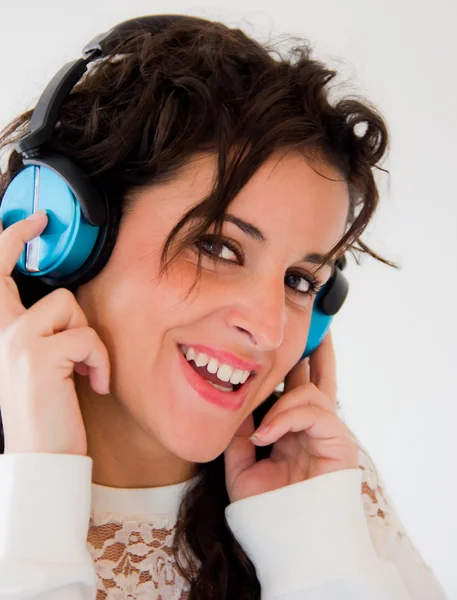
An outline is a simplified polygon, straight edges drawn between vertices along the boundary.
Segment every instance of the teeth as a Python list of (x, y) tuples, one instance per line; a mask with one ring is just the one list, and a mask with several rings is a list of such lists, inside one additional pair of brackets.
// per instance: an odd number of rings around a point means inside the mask
[(217, 377), (222, 380), (222, 381), (227, 382), (229, 381), (233, 373), (233, 368), (226, 364), (222, 364), (219, 368), (217, 372)]
[(231, 392), (233, 391), (233, 387), (227, 388), (229, 387), (226, 387), (220, 386), (212, 382), (209, 382), (212, 386), (224, 392)]
[(250, 371), (248, 370), (249, 371), (244, 371), (242, 372), (243, 374), (242, 378), (240, 382), (242, 384), (244, 384), (249, 376), (250, 375)]
[(202, 367), (207, 365), (208, 363), (208, 356), (204, 353), (199, 353), (196, 358), (195, 361), (195, 362), (198, 367)]
[(239, 369), (235, 369), (237, 370), (234, 370), (232, 375), (230, 379), (230, 383), (231, 383), (234, 385), (240, 383), (243, 377), (243, 371)]
[(207, 370), (212, 374), (216, 373), (218, 369), (218, 362), (215, 358), (211, 358), (207, 366)]
[(186, 354), (186, 359), (189, 361), (195, 359), (195, 352), (193, 348), (189, 348)]
[[(250, 370), (244, 370), (236, 369), (225, 363), (220, 363), (215, 357), (210, 357), (205, 353), (201, 352), (197, 353), (192, 347), (189, 347), (185, 355), (188, 361), (194, 360), (195, 364), (199, 367), (203, 367), (206, 366), (208, 371), (213, 374), (217, 372), (217, 377), (222, 381), (229, 382), (234, 385), (241, 383), (244, 384), (248, 378), (251, 372)], [(219, 387), (216, 384), (215, 387)], [(229, 388), (224, 388), (225, 390)]]

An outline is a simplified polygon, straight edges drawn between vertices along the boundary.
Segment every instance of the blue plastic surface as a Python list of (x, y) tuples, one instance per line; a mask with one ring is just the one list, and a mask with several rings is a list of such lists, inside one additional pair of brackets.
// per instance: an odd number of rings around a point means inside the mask
[(322, 341), (330, 328), (333, 317), (325, 314), (318, 307), (318, 301), (320, 296), (325, 293), (326, 285), (315, 298), (311, 321), (305, 351), (299, 360), (302, 360), (310, 355), (318, 346)]
[(99, 227), (89, 224), (84, 217), (79, 203), (65, 181), (49, 168), (31, 165), (22, 170), (12, 181), (6, 191), (0, 209), (0, 216), (5, 228), (33, 213), (35, 182), (38, 169), (40, 170), (39, 200), (37, 210), (46, 209), (49, 223), (40, 237), (40, 256), (38, 272), (27, 272), (26, 267), (26, 248), (17, 263), (17, 271), (32, 276), (64, 277), (72, 274), (80, 268), (92, 252), (98, 235)]

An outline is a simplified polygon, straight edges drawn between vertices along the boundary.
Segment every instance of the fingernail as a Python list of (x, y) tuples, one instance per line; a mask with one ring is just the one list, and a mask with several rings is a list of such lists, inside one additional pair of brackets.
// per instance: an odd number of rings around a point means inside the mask
[(262, 425), (250, 438), (251, 440), (256, 438), (258, 436), (262, 436), (266, 434), (270, 431), (271, 427), (270, 425)]
[(45, 209), (41, 209), (43, 210), (40, 210), (35, 213), (34, 213), (28, 217), (27, 218), (26, 220), (39, 220), (46, 214), (46, 210)]

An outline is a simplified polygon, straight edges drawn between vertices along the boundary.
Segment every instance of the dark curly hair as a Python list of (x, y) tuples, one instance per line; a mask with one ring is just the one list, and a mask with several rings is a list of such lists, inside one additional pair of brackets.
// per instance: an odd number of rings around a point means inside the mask
[[(130, 35), (105, 57), (95, 60), (64, 102), (49, 150), (65, 154), (98, 184), (110, 190), (110, 202), (117, 202), (123, 217), (131, 205), (129, 194), (151, 185), (172, 181), (195, 153), (211, 151), (218, 155), (217, 178), (210, 194), (184, 216), (167, 237), (161, 258), (164, 273), (177, 254), (214, 225), (220, 234), (225, 212), (231, 201), (273, 152), (281, 149), (301, 151), (310, 161), (315, 155), (338, 169), (348, 184), (350, 203), (346, 234), (325, 258), (328, 265), (349, 250), (359, 265), (356, 253), (365, 253), (394, 268), (398, 266), (376, 254), (359, 239), (377, 209), (379, 195), (373, 168), (388, 172), (379, 165), (386, 152), (388, 141), (387, 127), (379, 112), (367, 101), (352, 95), (330, 103), (329, 85), (337, 73), (313, 57), (308, 41), (293, 36), (293, 45), (281, 52), (275, 42), (260, 44), (238, 29), (191, 16), (153, 35), (145, 28)], [(260, 586), (254, 566), (229, 529), (223, 511), (229, 503), (224, 474), (224, 453), (210, 462), (197, 465), (197, 478), (180, 505), (173, 547), (178, 568), (191, 586), (189, 600), (260, 600)], [(25, 308), (54, 289), (36, 280), (13, 273)], [(15, 118), (0, 134), (0, 151), (5, 149), (26, 133), (32, 113), (32, 109)], [(0, 179), (0, 201), (12, 179), (23, 167), (20, 155), (12, 150)], [(167, 261), (169, 247), (181, 228), (193, 217), (201, 217), (180, 244), (174, 255)], [(253, 412), (256, 427), (279, 395), (275, 392)], [(269, 456), (269, 447), (256, 447), (258, 459)], [(201, 565), (195, 568), (192, 557), (196, 557)]]

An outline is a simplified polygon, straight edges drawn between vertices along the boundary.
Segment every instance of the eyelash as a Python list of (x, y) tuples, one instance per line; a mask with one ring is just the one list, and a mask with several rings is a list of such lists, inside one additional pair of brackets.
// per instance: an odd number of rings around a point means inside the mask
[[(221, 262), (235, 266), (237, 265), (233, 261), (219, 257), (202, 247), (201, 243), (206, 242), (214, 245), (219, 244), (226, 246), (226, 247), (237, 255), (238, 259), (244, 258), (243, 252), (226, 238), (213, 235), (209, 235), (205, 236), (201, 236), (198, 242), (195, 243), (196, 248), (200, 250), (212, 260), (215, 262)], [(311, 285), (306, 293), (290, 287), (291, 291), (298, 296), (303, 297), (310, 297), (318, 294), (323, 287), (313, 275), (307, 273), (305, 277), (303, 273), (297, 272), (293, 272), (288, 275), (294, 275), (304, 279)]]

